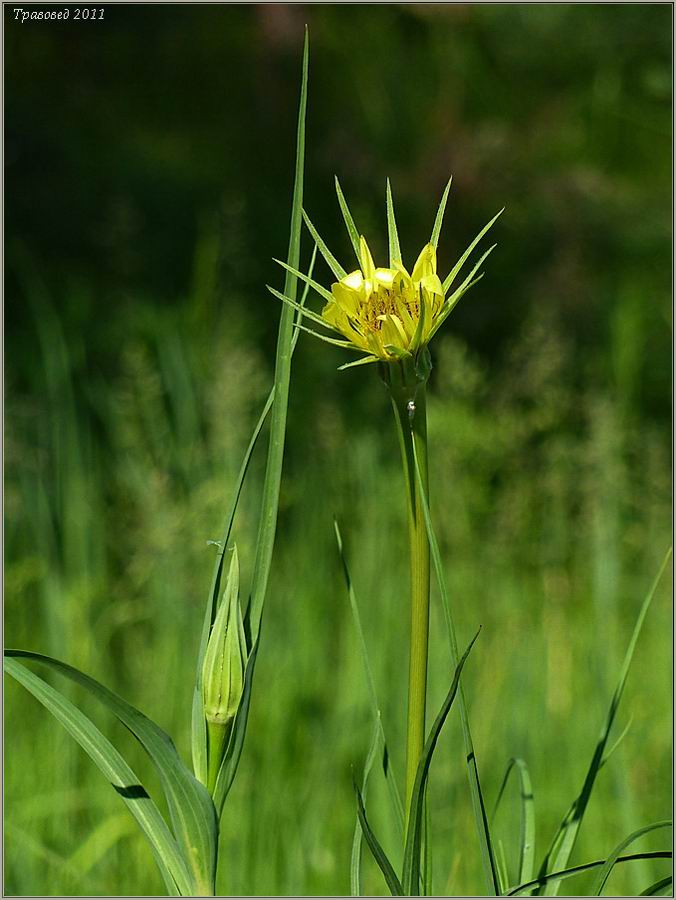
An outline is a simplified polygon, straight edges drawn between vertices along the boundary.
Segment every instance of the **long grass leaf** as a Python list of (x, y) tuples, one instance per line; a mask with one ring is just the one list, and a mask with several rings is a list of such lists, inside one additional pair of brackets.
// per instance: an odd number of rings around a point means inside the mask
[(519, 758), (511, 758), (509, 762), (496, 801), (493, 816), (494, 821), (511, 772), (516, 771), (519, 777), (520, 797), (520, 830), (518, 876), (520, 882), (528, 881), (533, 877), (535, 861), (535, 811), (533, 790), (529, 770), (525, 762)]
[(618, 859), (626, 848), (641, 837), (653, 831), (673, 826), (671, 820), (663, 820), (648, 825), (636, 830), (617, 845), (608, 857), (604, 865), (598, 875), (591, 890), (592, 895), (601, 896), (606, 883)]
[[(596, 779), (605, 755), (605, 750), (625, 686), (638, 639), (649, 608), (672, 553), (671, 547), (667, 552), (657, 575), (648, 593), (643, 602), (623, 661), (617, 686), (614, 693), (581, 790), (564, 818), (540, 867), (540, 874), (545, 875), (548, 871), (564, 869), (567, 865), (574, 847), (585, 812), (587, 808)], [(555, 896), (558, 891), (558, 882), (554, 879), (547, 881), (544, 892), (545, 896)]]
[[(527, 891), (529, 892), (547, 885), (550, 881), (560, 881), (603, 866), (607, 860), (602, 859), (579, 865), (538, 877), (528, 882), (512, 888), (505, 892), (505, 896), (517, 896)], [(672, 859), (672, 851), (654, 851), (621, 856), (616, 861), (616, 865), (634, 861), (660, 859)]]
[[(350, 869), (351, 889), (351, 896), (357, 897), (361, 895), (361, 847), (362, 831), (359, 816), (357, 816), (353, 838)], [(369, 776), (374, 763), (377, 757), (380, 744), (380, 736), (379, 719), (374, 725), (371, 743), (367, 756), (364, 768), (361, 791), (364, 804), (365, 804)]]
[[(490, 829), (480, 782), (477, 762), (472, 739), (467, 705), (461, 680), (459, 690), (459, 706), (470, 790), (475, 823), (480, 849), (486, 887), (490, 895), (497, 896), (500, 892), (500, 887)], [(458, 644), (439, 547), (432, 524), (428, 501), (424, 490), (420, 466), (414, 442), (413, 451), (416, 474), (431, 554), (440, 591), (453, 664), (457, 665), (459, 661)]]
[(452, 176), (451, 176), (444, 190), (436, 216), (430, 241), (435, 248), (437, 248), (441, 231), (446, 206), (452, 182)]
[(175, 893), (188, 896), (194, 893), (194, 884), (177, 844), (161, 814), (136, 775), (116, 749), (83, 712), (57, 690), (11, 656), (6, 656), (4, 660), (4, 670), (21, 684), (58, 720), (85, 751), (119, 795), (138, 823), (149, 842), (155, 859), (166, 883), (175, 885)]
[(401, 253), (395, 215), (391, 187), (389, 177), (386, 184), (386, 203), (389, 251), (390, 267), (393, 267), (395, 262), (401, 262)]
[(379, 733), (382, 746), (382, 766), (388, 789), (391, 803), (399, 833), (402, 838), (404, 833), (404, 813), (402, 801), (392, 768), (389, 763), (389, 751), (383, 726), (381, 712), (363, 629), (358, 605), (343, 545), (342, 536), (337, 522), (334, 518), (334, 528), (345, 581), (367, 685), (368, 693), (373, 719)]
[(345, 224), (359, 264), (361, 265), (360, 246), (360, 236), (355, 224), (354, 220), (350, 212), (338, 180), (337, 175), (335, 178), (335, 187), (338, 200)]
[(183, 764), (170, 737), (158, 726), (141, 712), (94, 679), (68, 664), (41, 654), (20, 650), (7, 650), (6, 655), (11, 658), (27, 659), (51, 669), (84, 688), (110, 711), (129, 729), (146, 751), (156, 766), (167, 801), (175, 836), (199, 891), (213, 891), (215, 880), (217, 834), (218, 830), (215, 809), (208, 791)]
[(411, 796), (405, 846), (402, 884), (407, 895), (415, 896), (419, 895), (420, 867), (420, 858), (424, 804), (427, 781), (432, 758), (440, 734), (457, 693), (462, 670), (472, 648), (479, 635), (479, 630), (463, 654), (455, 670), (450, 688), (442, 707), (433, 724), (421, 755)]
[(641, 892), (640, 896), (666, 896), (670, 895), (673, 882), (672, 876), (667, 876), (667, 877), (660, 879)]
[[(282, 308), (278, 337), (275, 370), (275, 397), (272, 411), (267, 460), (251, 590), (251, 614), (250, 618), (253, 641), (257, 638), (266, 594), (275, 539), (285, 440), (290, 378), (294, 318), (291, 307), (286, 305)], [(297, 270), (299, 264), (302, 217), (305, 140), (309, 54), (309, 40), (306, 28), (303, 55), (301, 92), (298, 118), (295, 173), (288, 254), (288, 264)], [(294, 302), (296, 297), (297, 278), (287, 270), (283, 294)]]
[(358, 815), (362, 831), (373, 856), (382, 872), (392, 896), (403, 896), (404, 892), (401, 884), (387, 856), (372, 830), (368, 822), (361, 794), (355, 782), (354, 789), (356, 794)]

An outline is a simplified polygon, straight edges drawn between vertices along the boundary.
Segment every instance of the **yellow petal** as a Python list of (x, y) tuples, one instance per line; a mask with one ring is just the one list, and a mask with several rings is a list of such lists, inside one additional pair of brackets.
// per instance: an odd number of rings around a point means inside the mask
[(421, 280), (421, 285), (429, 292), (443, 297), (443, 286), (437, 274), (424, 276)]
[(436, 250), (432, 244), (427, 244), (422, 250), (414, 267), (412, 275), (413, 282), (418, 281), (427, 276), (436, 274)]
[(360, 259), (361, 269), (365, 279), (373, 280), (375, 273), (375, 267), (371, 253), (363, 235), (360, 239)]
[[(334, 301), (347, 313), (355, 316), (361, 299), (361, 290), (351, 287), (347, 282), (347, 278), (339, 282), (332, 284), (331, 289)], [(361, 281), (361, 273), (358, 273), (360, 283)]]
[(384, 268), (379, 268), (375, 270), (375, 281), (378, 286), (388, 290), (392, 289), (393, 284), (396, 272), (392, 269)]

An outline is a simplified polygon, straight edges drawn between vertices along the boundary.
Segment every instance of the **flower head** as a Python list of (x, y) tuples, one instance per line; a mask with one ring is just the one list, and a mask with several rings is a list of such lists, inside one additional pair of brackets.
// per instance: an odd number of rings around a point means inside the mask
[(483, 276), (476, 273), (495, 245), (488, 249), (456, 288), (454, 282), (473, 249), (499, 216), (502, 210), (482, 229), (442, 283), (437, 273), (437, 246), (451, 181), (447, 185), (439, 207), (430, 242), (424, 245), (410, 274), (402, 262), (389, 180), (387, 186), (387, 212), (390, 258), (388, 267), (376, 267), (366, 239), (358, 233), (336, 178), (338, 200), (360, 267), (347, 273), (331, 253), (304, 212), (304, 218), (316, 245), (337, 279), (329, 291), (312, 279), (312, 267), (307, 275), (280, 263), (323, 297), (326, 302), (320, 316), (271, 288), (271, 292), (284, 301), (296, 307), (300, 315), (337, 333), (341, 340), (311, 330), (298, 323), (297, 327), (335, 345), (367, 353), (364, 357), (341, 368), (364, 363), (379, 362), (387, 363), (408, 359), (416, 360), (463, 294)]

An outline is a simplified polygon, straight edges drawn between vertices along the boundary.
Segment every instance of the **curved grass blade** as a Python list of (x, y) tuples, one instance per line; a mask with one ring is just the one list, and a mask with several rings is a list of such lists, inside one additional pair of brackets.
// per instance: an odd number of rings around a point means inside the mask
[[(358, 815), (357, 817), (353, 839), (351, 857), (350, 875), (351, 885), (351, 896), (356, 897), (361, 896), (361, 846), (362, 830)], [(361, 790), (364, 804), (365, 804), (368, 781), (372, 767), (377, 756), (380, 743), (380, 734), (379, 723), (377, 720), (374, 726), (372, 739), (365, 763), (362, 779), (362, 786)]]
[(524, 760), (517, 758), (511, 758), (509, 762), (497, 797), (493, 815), (494, 820), (511, 772), (516, 771), (519, 778), (521, 810), (520, 821), (520, 833), (518, 877), (519, 882), (525, 882), (533, 878), (535, 859), (535, 817), (534, 798), (529, 770)]
[(126, 726), (144, 748), (156, 766), (167, 801), (175, 836), (188, 866), (193, 875), (195, 887), (199, 893), (214, 890), (218, 828), (214, 806), (207, 790), (183, 764), (170, 737), (149, 718), (91, 677), (71, 666), (53, 658), (29, 651), (6, 650), (7, 657), (27, 659), (48, 667), (84, 688), (98, 700)]
[(4, 670), (26, 688), (66, 729), (89, 756), (124, 802), (138, 823), (149, 842), (155, 859), (167, 886), (174, 895), (190, 896), (194, 891), (194, 883), (176, 842), (155, 804), (150, 798), (136, 775), (116, 749), (84, 713), (58, 691), (10, 655), (4, 658)]
[(459, 687), (461, 673), (470, 652), (479, 634), (478, 630), (455, 669), (450, 689), (439, 713), (436, 718), (426, 742), (419, 762), (411, 798), (404, 854), (404, 861), (402, 882), (406, 895), (415, 896), (419, 895), (420, 873), (420, 859), (425, 791), (432, 757), (441, 731), (452, 705)]
[(592, 895), (601, 896), (606, 883), (611, 874), (614, 867), (623, 850), (635, 841), (646, 834), (659, 829), (673, 826), (671, 820), (663, 820), (643, 827), (635, 831), (617, 845), (607, 859), (603, 867), (599, 873), (591, 891)]
[[(475, 824), (481, 852), (482, 863), (487, 890), (492, 897), (500, 894), (500, 885), (488, 819), (484, 802), (470, 727), (468, 709), (461, 680), (459, 691), (459, 705), (468, 774)], [(413, 452), (416, 477), (418, 481), (423, 512), (433, 563), (438, 581), (453, 663), (457, 666), (459, 659), (457, 640), (439, 548), (433, 528), (426, 493), (422, 488), (423, 483), (415, 443), (413, 441)]]
[(448, 291), (468, 257), (479, 242), (505, 210), (504, 206), (484, 227), (473, 240), (462, 255), (443, 283), (444, 294)]
[(437, 249), (443, 221), (446, 205), (452, 183), (452, 176), (451, 176), (444, 190), (438, 210), (436, 215), (431, 237), (430, 242)]
[[(275, 368), (275, 397), (272, 412), (266, 469), (251, 589), (250, 622), (252, 643), (257, 640), (267, 588), (275, 539), (284, 450), (290, 379), (294, 317), (291, 307), (286, 305), (282, 307), (278, 337)], [(299, 264), (302, 215), (305, 144), (305, 120), (306, 116), (309, 54), (309, 39), (306, 27), (303, 55), (301, 90), (297, 131), (296, 160), (287, 264), (296, 270)], [(283, 294), (295, 302), (297, 279), (291, 272), (287, 272)]]
[(386, 200), (387, 214), (388, 236), (390, 267), (393, 267), (395, 262), (401, 262), (401, 253), (394, 209), (391, 187), (389, 177), (386, 183)]
[[(524, 892), (545, 886), (552, 881), (560, 881), (602, 866), (606, 863), (604, 859), (582, 864), (546, 875), (540, 876), (526, 883), (510, 889), (505, 892), (504, 896), (517, 896)], [(621, 856), (616, 860), (616, 864), (621, 864), (629, 862), (650, 859), (672, 859), (672, 851), (654, 851)]]
[[(540, 867), (541, 875), (552, 869), (564, 869), (570, 859), (584, 814), (588, 805), (597, 775), (605, 756), (605, 750), (627, 679), (629, 670), (646, 615), (672, 552), (670, 548), (667, 552), (657, 575), (641, 607), (622, 666), (619, 679), (598, 741), (581, 790), (564, 818)], [(555, 896), (558, 890), (558, 881), (548, 880), (544, 895)]]
[(640, 896), (667, 896), (671, 894), (672, 890), (671, 891), (673, 880), (671, 875), (655, 882), (642, 892)]
[(401, 884), (393, 868), (382, 847), (375, 836), (368, 822), (361, 794), (355, 782), (354, 787), (357, 799), (357, 808), (360, 825), (365, 838), (374, 858), (382, 872), (392, 896), (403, 896), (404, 892)]
[(372, 670), (371, 668), (358, 605), (343, 545), (342, 538), (337, 521), (334, 518), (334, 528), (350, 604), (366, 679), (371, 709), (375, 724), (378, 730), (382, 747), (382, 767), (389, 793), (391, 802), (400, 836), (403, 838), (404, 828), (404, 812), (400, 794), (393, 772), (389, 764), (389, 753), (386, 739)]
[(337, 176), (335, 176), (335, 187), (338, 200), (345, 224), (359, 264), (361, 265), (360, 246), (360, 236), (355, 224), (340, 186)]
[(330, 269), (338, 280), (346, 277), (347, 273), (331, 252), (326, 244), (320, 236), (310, 219), (305, 210), (302, 213), (305, 223), (316, 245)]

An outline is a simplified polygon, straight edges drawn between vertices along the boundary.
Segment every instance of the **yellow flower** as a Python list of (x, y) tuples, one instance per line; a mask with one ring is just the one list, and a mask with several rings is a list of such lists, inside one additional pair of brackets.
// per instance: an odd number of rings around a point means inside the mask
[(329, 291), (312, 279), (312, 267), (307, 275), (279, 262), (323, 297), (326, 303), (320, 315), (269, 287), (273, 294), (296, 308), (300, 315), (339, 334), (341, 340), (311, 330), (298, 323), (298, 327), (331, 344), (366, 353), (364, 357), (341, 368), (364, 363), (417, 359), (463, 294), (483, 276), (476, 273), (495, 245), (485, 252), (460, 284), (451, 291), (457, 276), (473, 249), (503, 211), (499, 212), (479, 233), (442, 283), (437, 273), (437, 246), (451, 181), (447, 184), (437, 214), (430, 242), (424, 246), (410, 274), (402, 263), (389, 180), (387, 184), (387, 213), (390, 259), (388, 267), (376, 267), (365, 238), (358, 233), (336, 178), (336, 188), (341, 209), (360, 267), (348, 274), (333, 256), (304, 212), (305, 221), (318, 249), (336, 277)]
[(427, 344), (444, 307), (443, 286), (436, 272), (436, 249), (430, 242), (421, 251), (411, 275), (401, 263), (395, 259), (391, 268), (376, 268), (365, 239), (360, 237), (360, 268), (330, 286), (332, 296), (320, 314), (327, 325), (344, 336), (357, 348), (380, 360), (387, 361), (401, 358), (407, 354), (414, 355), (420, 347)]

